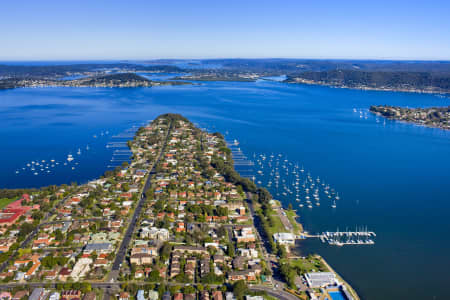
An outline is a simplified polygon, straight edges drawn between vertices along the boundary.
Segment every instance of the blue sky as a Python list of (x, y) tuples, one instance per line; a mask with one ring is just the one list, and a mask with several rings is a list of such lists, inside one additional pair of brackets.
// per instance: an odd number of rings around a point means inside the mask
[(0, 4), (0, 60), (65, 60), (116, 59), (189, 58), (212, 58), (235, 57), (255, 58), (274, 57), (305, 58), (410, 59), (450, 60), (450, 1), (363, 1), (294, 0), (286, 1), (247, 1), (145, 0), (92, 0), (88, 1), (8, 0)]

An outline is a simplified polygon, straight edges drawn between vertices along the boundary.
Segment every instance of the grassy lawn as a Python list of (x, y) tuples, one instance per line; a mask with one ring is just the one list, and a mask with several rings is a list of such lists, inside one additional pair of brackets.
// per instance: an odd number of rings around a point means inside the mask
[(327, 267), (323, 264), (319, 258), (315, 257), (311, 258), (299, 259), (286, 260), (288, 259), (282, 260), (285, 262), (289, 262), (290, 267), (295, 268), (299, 270), (303, 273), (311, 272), (314, 270), (315, 272), (320, 271), (329, 271)]
[(295, 211), (291, 210), (285, 210), (287, 216), (294, 229), (295, 232), (293, 233), (298, 234), (303, 231), (303, 228), (301, 224), (297, 223), (295, 219), (296, 219), (296, 215)]
[(270, 215), (269, 228), (270, 233), (273, 234), (279, 232), (286, 232), (286, 230), (280, 219), (278, 215), (275, 211), (271, 211)]
[(32, 251), (33, 250), (28, 248), (26, 249), (18, 249), (19, 257), (25, 254), (30, 254)]
[(12, 198), (1, 198), (0, 201), (0, 209), (2, 209), (10, 203), (16, 200), (15, 198), (11, 199)]

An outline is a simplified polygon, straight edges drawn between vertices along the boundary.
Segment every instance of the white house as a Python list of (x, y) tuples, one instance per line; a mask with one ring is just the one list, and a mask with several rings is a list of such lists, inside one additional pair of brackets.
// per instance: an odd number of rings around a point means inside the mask
[(281, 232), (279, 233), (277, 233), (273, 234), (273, 238), (275, 243), (277, 243), (281, 245), (294, 245), (295, 243), (295, 235), (291, 233)]

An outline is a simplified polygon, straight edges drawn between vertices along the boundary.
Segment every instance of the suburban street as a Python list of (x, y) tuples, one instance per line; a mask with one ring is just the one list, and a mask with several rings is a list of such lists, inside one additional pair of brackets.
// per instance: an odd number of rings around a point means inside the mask
[[(135, 230), (136, 224), (141, 212), (142, 208), (144, 204), (147, 199), (145, 192), (151, 185), (151, 177), (153, 172), (155, 168), (158, 164), (165, 150), (170, 132), (172, 129), (172, 123), (167, 132), (164, 142), (164, 144), (160, 151), (156, 160), (153, 164), (147, 176), (147, 179), (141, 194), (140, 198), (129, 223), (124, 236), (121, 244), (117, 253), (110, 272), (107, 279), (107, 283), (114, 283), (119, 275), (119, 271), (122, 264), (126, 255), (132, 236)], [(107, 285), (102, 285), (103, 288), (106, 288), (104, 293), (103, 300), (109, 299), (109, 284), (105, 284)]]

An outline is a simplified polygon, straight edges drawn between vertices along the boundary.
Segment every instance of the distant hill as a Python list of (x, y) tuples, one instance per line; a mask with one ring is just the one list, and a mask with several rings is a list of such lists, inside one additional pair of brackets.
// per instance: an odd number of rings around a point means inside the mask
[(123, 63), (116, 63), (114, 64), (81, 64), (59, 65), (42, 65), (38, 66), (22, 65), (0, 65), (0, 78), (4, 77), (37, 78), (49, 78), (65, 76), (70, 74), (77, 73), (99, 72), (100, 73), (106, 70), (115, 70), (119, 72), (147, 71), (148, 72), (179, 72), (182, 70), (176, 66), (164, 65), (157, 65), (147, 66), (135, 64)]
[[(128, 82), (128, 86), (150, 85), (145, 78), (129, 75), (138, 72), (163, 72), (184, 74), (175, 79), (182, 79), (204, 81), (252, 81), (265, 76), (287, 75), (287, 83), (320, 84), (348, 88), (443, 93), (450, 93), (450, 61), (404, 61), (382, 60), (294, 59), (270, 58), (272, 59), (213, 59), (199, 60), (195, 62), (196, 68), (184, 69), (173, 65), (177, 63), (191, 64), (191, 60), (160, 60), (148, 61), (144, 64), (123, 62), (124, 63), (50, 65), (31, 66), (21, 65), (0, 65), (0, 89), (12, 88), (23, 86), (41, 86), (53, 79), (52, 85), (64, 86), (69, 84), (81, 86), (104, 85), (112, 86)], [(68, 76), (81, 75), (87, 77), (60, 83), (55, 81)], [(178, 84), (174, 81), (165, 83), (158, 81), (152, 85), (173, 84)], [(212, 65), (217, 66), (213, 68), (207, 67)]]
[(120, 73), (116, 74), (111, 74), (92, 77), (80, 79), (75, 80), (88, 86), (98, 84), (105, 84), (116, 85), (133, 82), (136, 83), (146, 83), (150, 84), (151, 82), (150, 80), (134, 73)]
[(9, 78), (0, 80), (0, 89), (8, 89), (24, 87), (47, 87), (45, 86), (71, 87), (146, 87), (166, 85), (176, 85), (189, 84), (188, 82), (174, 81), (152, 81), (135, 73), (118, 73), (114, 74), (110, 74), (93, 76), (70, 80), (66, 80), (31, 78)]
[(233, 70), (241, 70), (257, 72), (270, 72), (289, 75), (289, 74), (310, 71), (350, 70), (374, 71), (397, 72), (423, 72), (450, 73), (450, 61), (404, 61), (382, 60), (361, 60), (315, 59), (281, 59), (274, 58), (270, 59), (219, 59), (201, 60), (205, 64), (220, 64), (223, 68)]
[(305, 72), (289, 75), (286, 82), (295, 83), (303, 83), (329, 85), (342, 87), (368, 89), (402, 90), (406, 91), (411, 90), (435, 92), (450, 93), (450, 73), (434, 72), (414, 72), (394, 71), (390, 72), (384, 71), (366, 71), (344, 70), (329, 70), (331, 71), (311, 72)]

